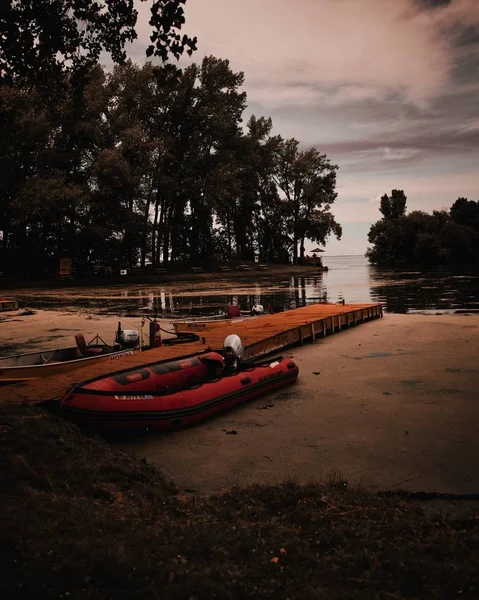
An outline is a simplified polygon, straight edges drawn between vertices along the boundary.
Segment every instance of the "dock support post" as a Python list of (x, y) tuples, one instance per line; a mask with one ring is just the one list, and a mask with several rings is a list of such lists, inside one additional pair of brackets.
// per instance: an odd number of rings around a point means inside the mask
[(311, 323), (311, 335), (312, 341), (315, 341), (315, 336), (314, 323), (315, 322)]

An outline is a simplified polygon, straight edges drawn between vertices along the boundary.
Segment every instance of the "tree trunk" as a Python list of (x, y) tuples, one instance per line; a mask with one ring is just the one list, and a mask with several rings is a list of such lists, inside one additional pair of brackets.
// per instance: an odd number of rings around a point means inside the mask
[[(124, 231), (124, 236), (125, 256), (129, 270), (133, 269), (133, 252), (132, 233), (127, 224)], [(131, 197), (128, 201), (128, 213), (133, 216), (133, 200)]]
[(230, 217), (228, 212), (227, 217), (227, 227), (228, 247), (228, 260), (231, 260), (232, 250), (232, 243), (231, 226), (231, 222)]
[(155, 202), (154, 217), (152, 229), (151, 244), (152, 262), (154, 266), (158, 265), (157, 245), (158, 223), (159, 208), (158, 197)]
[(298, 249), (297, 245), (296, 234), (294, 235), (293, 246), (293, 264), (298, 264)]
[(305, 236), (302, 236), (301, 240), (300, 241), (300, 253), (299, 262), (301, 265), (304, 264), (305, 248), (304, 246)]
[[(141, 256), (140, 260), (141, 262), (141, 267), (144, 268), (145, 267), (147, 247), (148, 243), (148, 232), (149, 216), (149, 212), (151, 204), (152, 188), (152, 179), (150, 184), (144, 212), (143, 231), (142, 237)], [(152, 257), (152, 263), (153, 261), (153, 255)]]
[(147, 247), (148, 243), (148, 227), (149, 219), (150, 199), (147, 199), (145, 208), (145, 212), (143, 226), (143, 230), (141, 250), (140, 261), (141, 267), (143, 268), (145, 267)]
[(162, 257), (162, 250), (165, 237), (166, 233), (166, 199), (163, 197), (160, 204), (160, 212), (158, 225), (157, 238), (157, 260), (158, 264), (165, 260), (164, 256)]
[(297, 232), (298, 226), (298, 221), (297, 212), (295, 211), (293, 227), (293, 264), (297, 265), (298, 261), (298, 230)]
[(166, 266), (169, 262), (169, 254), (170, 236), (171, 234), (169, 224), (171, 220), (171, 207), (167, 210), (165, 206), (165, 210), (161, 212), (164, 213), (163, 226), (163, 262)]
[[(300, 264), (304, 264), (305, 247), (304, 246), (305, 241), (306, 237), (306, 225), (303, 225), (301, 234), (300, 245)], [(312, 206), (311, 202), (308, 202), (306, 214), (304, 221), (305, 224), (309, 223), (310, 218), (312, 210)]]

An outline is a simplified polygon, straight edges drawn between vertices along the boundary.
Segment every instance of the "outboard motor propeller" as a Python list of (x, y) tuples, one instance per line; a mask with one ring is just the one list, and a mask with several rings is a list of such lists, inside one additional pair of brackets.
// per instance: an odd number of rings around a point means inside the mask
[(252, 308), (251, 310), (251, 314), (254, 315), (260, 315), (264, 314), (264, 308), (262, 304), (255, 304)]
[(239, 367), (244, 351), (243, 345), (239, 336), (235, 334), (231, 334), (226, 337), (223, 344), (223, 352), (225, 360), (225, 365), (226, 371), (237, 371)]

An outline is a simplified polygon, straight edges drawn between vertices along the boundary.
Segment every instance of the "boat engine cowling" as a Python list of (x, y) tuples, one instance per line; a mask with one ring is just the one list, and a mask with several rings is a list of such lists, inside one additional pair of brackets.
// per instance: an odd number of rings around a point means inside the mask
[(252, 308), (251, 310), (251, 314), (254, 315), (260, 315), (264, 314), (264, 308), (262, 304), (255, 304)]
[(244, 350), (241, 340), (239, 336), (235, 334), (231, 334), (226, 337), (223, 344), (223, 352), (225, 360), (225, 365), (227, 370), (237, 370), (243, 356)]
[(118, 343), (122, 346), (128, 348), (132, 348), (138, 346), (139, 340), (139, 334), (137, 330), (122, 330), (118, 337)]

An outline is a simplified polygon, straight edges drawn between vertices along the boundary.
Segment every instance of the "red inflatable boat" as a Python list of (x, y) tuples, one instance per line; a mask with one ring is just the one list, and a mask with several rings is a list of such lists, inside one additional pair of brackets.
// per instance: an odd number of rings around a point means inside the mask
[(218, 353), (210, 352), (165, 363), (157, 363), (140, 368), (119, 372), (107, 377), (90, 380), (74, 386), (61, 401), (60, 414), (64, 417), (86, 427), (98, 429), (142, 429), (159, 430), (170, 429), (194, 423), (239, 404), (294, 383), (297, 378), (299, 369), (291, 359), (282, 357), (252, 366), (231, 374), (224, 374), (224, 358)]

